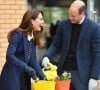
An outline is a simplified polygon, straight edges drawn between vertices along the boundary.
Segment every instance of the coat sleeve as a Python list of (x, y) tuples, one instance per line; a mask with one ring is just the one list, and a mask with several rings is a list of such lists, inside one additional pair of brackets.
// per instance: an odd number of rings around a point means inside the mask
[(38, 58), (33, 58), (30, 62), (30, 66), (35, 69), (36, 73), (36, 74), (39, 78), (40, 79), (44, 79), (45, 76), (41, 68), (38, 60), (36, 59)]
[(7, 62), (11, 63), (12, 64), (21, 70), (23, 70), (29, 73), (31, 77), (32, 76), (35, 76), (35, 70), (34, 72), (33, 68), (29, 67), (28, 65), (18, 58), (17, 58), (15, 54), (16, 54), (16, 50), (19, 49), (17, 47), (19, 43), (22, 39), (22, 33), (21, 32), (16, 30), (17, 31), (15, 31), (12, 33), (8, 47), (6, 57)]
[(52, 57), (56, 52), (61, 50), (62, 38), (63, 29), (62, 28), (62, 23), (59, 23), (57, 31), (53, 41), (48, 50), (45, 56), (48, 56), (49, 58), (53, 58)]
[(92, 66), (93, 64), (92, 70), (91, 77), (95, 79), (100, 79), (100, 27), (98, 27), (100, 26), (96, 27), (93, 33), (92, 42), (92, 51), (93, 61)]

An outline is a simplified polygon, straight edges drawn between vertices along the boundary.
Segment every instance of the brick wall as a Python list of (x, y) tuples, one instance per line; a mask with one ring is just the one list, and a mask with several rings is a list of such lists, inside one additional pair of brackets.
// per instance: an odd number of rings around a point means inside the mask
[(19, 24), (22, 18), (23, 14), (25, 11), (25, 0), (0, 0), (0, 73), (1, 71), (3, 66), (6, 59), (5, 55), (6, 57), (6, 51), (8, 43), (7, 38), (7, 34), (11, 29), (16, 28)]

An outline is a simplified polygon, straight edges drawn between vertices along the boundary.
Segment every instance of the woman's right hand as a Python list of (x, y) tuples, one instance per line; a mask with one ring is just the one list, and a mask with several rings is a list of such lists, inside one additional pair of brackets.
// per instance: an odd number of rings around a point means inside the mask
[(35, 80), (37, 76), (36, 77), (36, 73), (35, 69), (34, 69), (30, 67), (29, 67), (25, 69), (25, 71), (28, 75), (29, 77), (33, 77)]

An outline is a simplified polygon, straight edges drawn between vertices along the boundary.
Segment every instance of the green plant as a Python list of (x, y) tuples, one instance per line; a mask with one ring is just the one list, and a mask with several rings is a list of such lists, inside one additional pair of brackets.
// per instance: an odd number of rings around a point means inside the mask
[(57, 80), (61, 81), (68, 80), (70, 79), (69, 74), (69, 73), (64, 72), (64, 74), (63, 72), (61, 76), (58, 76), (54, 79)]

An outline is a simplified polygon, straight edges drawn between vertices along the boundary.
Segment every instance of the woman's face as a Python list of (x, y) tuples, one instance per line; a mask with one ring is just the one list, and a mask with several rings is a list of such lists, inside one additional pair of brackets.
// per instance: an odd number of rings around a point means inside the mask
[(32, 19), (31, 21), (35, 32), (36, 31), (41, 31), (41, 25), (42, 27), (44, 22), (42, 14), (40, 12), (35, 20)]

